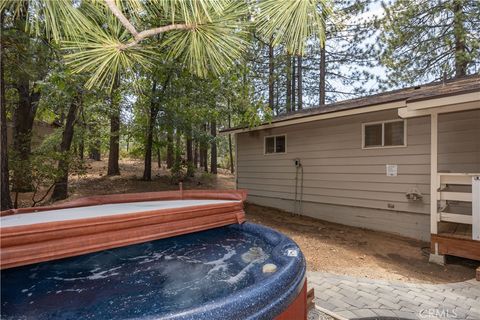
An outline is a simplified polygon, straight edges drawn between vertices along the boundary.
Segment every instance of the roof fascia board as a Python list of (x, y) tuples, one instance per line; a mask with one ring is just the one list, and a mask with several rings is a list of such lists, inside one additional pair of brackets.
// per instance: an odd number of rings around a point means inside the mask
[(431, 99), (427, 99), (418, 101), (407, 101), (407, 107), (409, 111), (419, 110), (444, 106), (455, 104), (464, 103), (475, 101), (480, 101), (480, 91), (475, 91), (477, 92), (472, 92), (464, 94), (447, 96), (445, 97)]
[(411, 110), (409, 106), (398, 109), (398, 115), (402, 118), (409, 118), (425, 116), (430, 115), (433, 113), (441, 114), (442, 113), (448, 113), (480, 109), (480, 100), (478, 100), (469, 102), (453, 104), (450, 105), (418, 110)]
[(406, 106), (405, 100), (404, 100), (364, 107), (355, 108), (341, 111), (337, 111), (321, 114), (302, 117), (295, 118), (282, 121), (274, 122), (266, 124), (251, 128), (241, 128), (229, 131), (225, 131), (220, 133), (227, 134), (240, 133), (274, 128), (315, 121), (348, 116), (380, 111), (401, 108)]

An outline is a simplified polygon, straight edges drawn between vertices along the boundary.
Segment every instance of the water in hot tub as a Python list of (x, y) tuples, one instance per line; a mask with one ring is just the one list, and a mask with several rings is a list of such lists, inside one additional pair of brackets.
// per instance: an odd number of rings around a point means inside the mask
[[(81, 319), (132, 318), (165, 314), (197, 306), (222, 297), (249, 286), (265, 277), (261, 271), (262, 265), (270, 260), (271, 247), (258, 237), (234, 228), (225, 227), (202, 232), (104, 251), (87, 255), (3, 270), (1, 276), (1, 319)], [(250, 248), (256, 248), (253, 259), (244, 259)]]

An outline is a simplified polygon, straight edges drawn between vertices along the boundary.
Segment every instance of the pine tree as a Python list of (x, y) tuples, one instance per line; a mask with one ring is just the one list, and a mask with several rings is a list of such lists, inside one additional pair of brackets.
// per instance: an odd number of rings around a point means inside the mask
[[(326, 40), (324, 46), (317, 37), (312, 37), (308, 42), (302, 55), (288, 51), (285, 45), (281, 45), (271, 50), (268, 42), (256, 36), (250, 54), (246, 57), (251, 71), (249, 76), (254, 82), (255, 97), (269, 105), (275, 114), (319, 106), (340, 100), (352, 98), (366, 94), (373, 91), (365, 89), (365, 84), (373, 78), (371, 67), (378, 63), (377, 55), (379, 51), (374, 48), (375, 43), (376, 31), (373, 18), (363, 18), (366, 11), (370, 9), (371, 0), (335, 0), (333, 13), (329, 12), (325, 13), (327, 23), (326, 28)], [(320, 13), (323, 8), (319, 7)]]
[(480, 0), (451, 0), (429, 1), (396, 0), (389, 6), (385, 5), (386, 16), (381, 21), (383, 29), (381, 36), (381, 41), (384, 46), (382, 57), (382, 62), (388, 69), (389, 86), (397, 86), (403, 84), (410, 84), (440, 79), (446, 77), (451, 78), (479, 72), (480, 54)]
[(107, 175), (111, 176), (116, 175), (120, 175), (119, 162), (120, 151), (119, 147), (120, 131), (121, 118), (120, 120), (121, 110), (118, 94), (119, 83), (119, 79), (117, 78), (114, 83), (110, 97), (111, 112), (110, 117), (110, 136), (109, 149), (108, 166)]
[(0, 204), (0, 210), (12, 209), (12, 203), (10, 195), (10, 185), (8, 161), (7, 140), (7, 130), (6, 107), (4, 73), (4, 50), (3, 37), (4, 13), (3, 9), (0, 13), (0, 100), (1, 132), (0, 148), (1, 148), (1, 160), (0, 171), (1, 177), (0, 184), (1, 190), (0, 195), (1, 199)]
[(318, 96), (318, 105), (322, 105), (340, 100), (353, 98), (371, 93), (370, 91), (365, 89), (365, 84), (373, 78), (370, 68), (375, 65), (377, 52), (374, 48), (374, 41), (370, 40), (375, 38), (374, 19), (361, 17), (370, 9), (371, 0), (341, 0), (334, 3), (333, 13), (327, 19), (327, 25), (325, 45), (321, 47), (320, 43), (314, 43), (311, 47), (309, 56), (315, 61), (305, 61), (313, 71), (318, 80), (304, 84), (307, 91), (316, 91)]

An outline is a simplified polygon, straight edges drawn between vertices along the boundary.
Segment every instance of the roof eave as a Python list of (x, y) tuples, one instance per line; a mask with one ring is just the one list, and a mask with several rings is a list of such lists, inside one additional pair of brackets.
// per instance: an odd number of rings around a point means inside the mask
[(332, 111), (318, 114), (305, 115), (286, 119), (282, 119), (263, 124), (259, 126), (250, 128), (249, 127), (225, 129), (220, 131), (221, 134), (232, 134), (255, 131), (268, 129), (298, 124), (303, 123), (334, 118), (367, 113), (401, 108), (406, 106), (405, 99), (391, 102), (359, 107), (351, 108), (343, 110)]

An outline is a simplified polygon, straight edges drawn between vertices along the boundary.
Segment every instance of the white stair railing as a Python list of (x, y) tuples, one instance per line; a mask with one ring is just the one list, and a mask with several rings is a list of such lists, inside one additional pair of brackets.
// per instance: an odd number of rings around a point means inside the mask
[[(437, 180), (438, 182), (436, 198), (439, 202), (439, 209), (437, 213), (437, 221), (451, 222), (472, 225), (472, 239), (480, 241), (480, 174), (466, 173), (438, 173)], [(449, 204), (451, 202), (455, 202), (472, 203), (472, 212), (469, 214), (462, 214), (451, 211)], [(459, 186), (469, 186), (468, 191), (454, 191), (448, 187), (452, 185)]]

